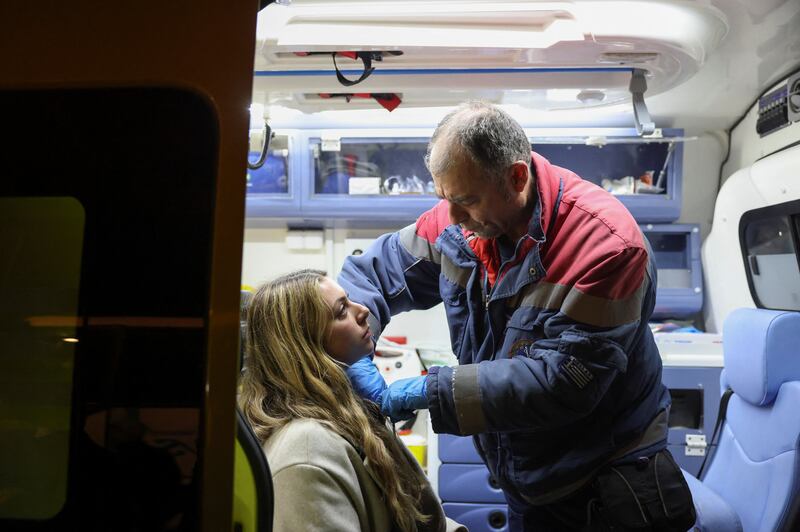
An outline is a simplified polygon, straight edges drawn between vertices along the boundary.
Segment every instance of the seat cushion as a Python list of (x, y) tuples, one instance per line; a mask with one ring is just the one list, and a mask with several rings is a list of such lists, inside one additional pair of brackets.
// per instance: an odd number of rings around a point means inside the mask
[(718, 495), (712, 490), (686, 471), (682, 471), (692, 493), (697, 517), (695, 524), (691, 530), (693, 532), (743, 532), (742, 524), (736, 512)]
[(723, 335), (724, 362), (727, 382), (737, 395), (753, 405), (770, 405), (782, 383), (792, 381), (800, 380), (800, 312), (780, 311), (761, 309), (739, 308), (732, 312), (725, 321)]

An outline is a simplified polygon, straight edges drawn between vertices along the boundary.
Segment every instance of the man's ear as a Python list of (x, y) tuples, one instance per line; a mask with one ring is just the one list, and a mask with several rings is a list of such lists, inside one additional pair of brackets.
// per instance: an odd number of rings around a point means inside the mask
[(516, 192), (519, 193), (523, 192), (528, 182), (530, 176), (528, 164), (521, 160), (513, 163), (511, 167), (511, 175), (510, 177), (511, 185)]

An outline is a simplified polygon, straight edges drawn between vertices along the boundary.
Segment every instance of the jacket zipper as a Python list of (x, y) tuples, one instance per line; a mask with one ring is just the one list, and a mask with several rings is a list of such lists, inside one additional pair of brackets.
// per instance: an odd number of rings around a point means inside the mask
[(483, 269), (484, 277), (483, 288), (482, 293), (483, 291), (483, 299), (484, 305), (486, 312), (488, 312), (492, 288), (488, 287), (488, 271), (482, 263), (481, 266)]
[(503, 273), (504, 269), (502, 265), (498, 273), (493, 286), (489, 288), (488, 285), (488, 272), (486, 268), (481, 263), (484, 273), (483, 298), (485, 309), (488, 313), (492, 290), (498, 283)]

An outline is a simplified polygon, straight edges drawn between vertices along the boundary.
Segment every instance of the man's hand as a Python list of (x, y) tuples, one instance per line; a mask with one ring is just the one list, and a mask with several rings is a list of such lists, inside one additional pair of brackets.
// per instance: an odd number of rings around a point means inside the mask
[(410, 419), (413, 417), (415, 410), (424, 409), (428, 408), (426, 387), (427, 375), (399, 380), (394, 382), (383, 391), (379, 403), (383, 414), (389, 416), (392, 422)]
[(368, 355), (353, 363), (346, 371), (346, 372), (356, 393), (363, 398), (381, 405), (381, 394), (388, 388), (378, 369)]
[(389, 416), (393, 422), (410, 419), (414, 416), (414, 411), (427, 408), (426, 376), (403, 379), (393, 382), (388, 388), (378, 369), (368, 355), (353, 363), (347, 370), (347, 374), (356, 393), (363, 398), (377, 403), (381, 408), (383, 414)]

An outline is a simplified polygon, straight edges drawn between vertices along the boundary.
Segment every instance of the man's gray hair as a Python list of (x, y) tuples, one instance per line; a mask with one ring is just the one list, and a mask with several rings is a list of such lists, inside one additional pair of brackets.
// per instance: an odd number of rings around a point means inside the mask
[[(507, 171), (514, 162), (522, 160), (530, 165), (531, 157), (531, 145), (522, 127), (508, 113), (489, 103), (481, 101), (470, 101), (462, 104), (445, 116), (438, 125), (428, 145), (425, 162), (432, 175), (441, 175), (450, 169), (454, 156), (459, 151), (467, 156), (482, 169), (490, 179), (500, 182)], [(431, 161), (431, 149), (440, 140), (444, 142), (445, 152), (439, 151), (436, 161)]]

